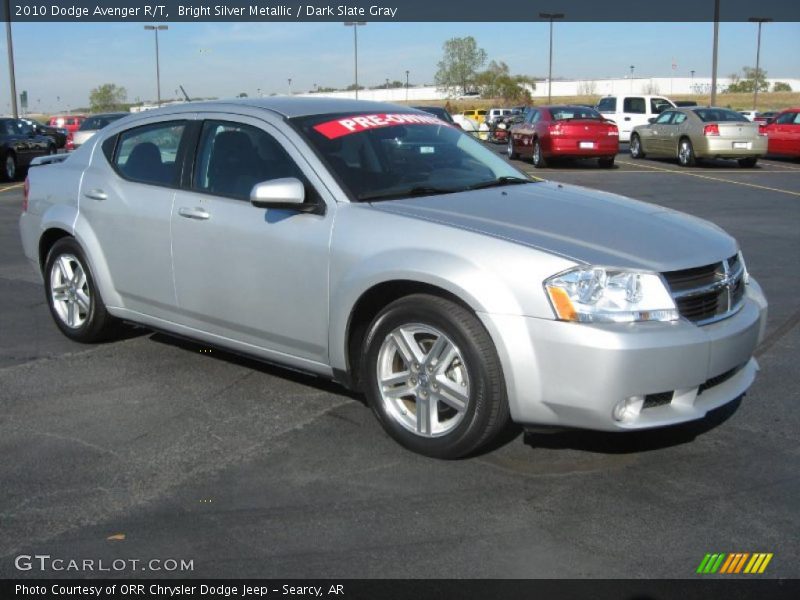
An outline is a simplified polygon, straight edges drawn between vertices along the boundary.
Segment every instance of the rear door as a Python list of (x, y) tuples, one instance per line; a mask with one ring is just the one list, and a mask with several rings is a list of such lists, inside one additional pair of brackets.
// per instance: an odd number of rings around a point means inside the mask
[(192, 177), (177, 194), (172, 213), (172, 247), (176, 291), (181, 313), (179, 323), (266, 353), (284, 362), (288, 356), (327, 365), (328, 357), (328, 287), (329, 245), (335, 210), (330, 209), (323, 215), (276, 209), (257, 208), (250, 203), (250, 191), (255, 183), (288, 177), (296, 177), (305, 183), (307, 197), (318, 194), (331, 207), (336, 204), (296, 147), (273, 125), (254, 117), (210, 113), (197, 115), (203, 121), (197, 143)]
[(180, 178), (180, 156), (185, 150), (185, 131), (190, 120), (185, 117), (170, 116), (128, 129), (95, 148), (91, 161), (82, 179), (79, 203), (80, 215), (89, 222), (107, 262), (114, 288), (121, 297), (124, 308), (158, 318), (173, 320), (176, 303), (171, 267), (170, 221), (174, 197)]

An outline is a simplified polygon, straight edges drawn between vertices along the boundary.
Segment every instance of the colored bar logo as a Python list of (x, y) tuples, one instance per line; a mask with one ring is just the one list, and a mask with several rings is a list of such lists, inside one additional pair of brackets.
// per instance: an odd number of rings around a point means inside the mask
[(707, 553), (697, 568), (696, 573), (701, 574), (760, 574), (764, 573), (774, 553)]

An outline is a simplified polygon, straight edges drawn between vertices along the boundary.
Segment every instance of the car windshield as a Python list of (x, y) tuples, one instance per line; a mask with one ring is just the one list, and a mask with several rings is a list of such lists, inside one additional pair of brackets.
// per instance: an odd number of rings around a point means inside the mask
[(749, 122), (747, 118), (735, 111), (727, 109), (713, 108), (704, 108), (702, 109), (696, 109), (695, 114), (704, 122)]
[(384, 200), (414, 196), (449, 193), (485, 187), (534, 182), (525, 173), (518, 170), (468, 135), (431, 115), (415, 113), (364, 114), (330, 114), (294, 118), (290, 120), (325, 162), (354, 201)]
[(603, 118), (597, 111), (591, 108), (572, 106), (566, 106), (564, 107), (554, 107), (550, 109), (553, 120), (589, 119), (593, 119), (602, 120)]

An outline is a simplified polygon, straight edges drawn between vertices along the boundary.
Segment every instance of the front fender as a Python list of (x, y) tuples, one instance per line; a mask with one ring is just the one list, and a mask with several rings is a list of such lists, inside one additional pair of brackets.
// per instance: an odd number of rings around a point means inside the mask
[(463, 256), (441, 251), (402, 249), (393, 249), (371, 255), (363, 260), (353, 262), (345, 268), (331, 281), (329, 346), (331, 366), (335, 369), (347, 370), (347, 335), (352, 312), (362, 296), (377, 285), (397, 281), (408, 281), (430, 285), (444, 290), (460, 299), (476, 312), (494, 312), (504, 314), (522, 314), (522, 308), (512, 291), (503, 279), (490, 272), (483, 270)]

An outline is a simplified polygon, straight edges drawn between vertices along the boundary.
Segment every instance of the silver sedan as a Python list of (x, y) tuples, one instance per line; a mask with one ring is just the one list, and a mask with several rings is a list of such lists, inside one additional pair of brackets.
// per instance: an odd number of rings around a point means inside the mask
[(420, 111), (386, 104), (315, 98), (279, 98), (227, 102), (191, 103), (127, 117), (105, 128), (70, 156), (48, 157), (31, 169), (20, 227), (25, 254), (42, 277), (55, 324), (70, 338), (87, 343), (112, 337), (123, 319), (335, 380), (365, 394), (380, 423), (400, 444), (425, 455), (453, 459), (479, 451), (511, 420), (524, 425), (554, 425), (617, 431), (651, 428), (696, 419), (741, 395), (754, 381), (757, 365), (752, 353), (764, 332), (767, 302), (748, 270), (735, 240), (711, 223), (653, 205), (572, 186), (535, 181), (460, 130)]

